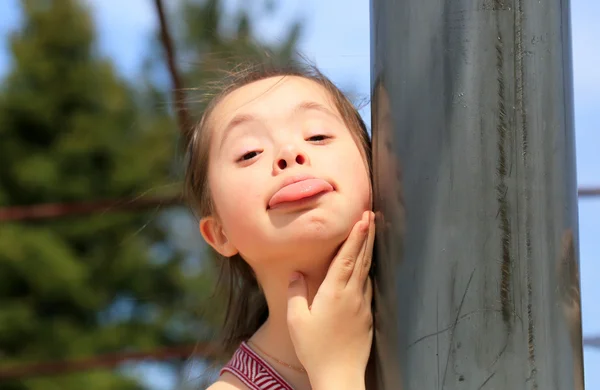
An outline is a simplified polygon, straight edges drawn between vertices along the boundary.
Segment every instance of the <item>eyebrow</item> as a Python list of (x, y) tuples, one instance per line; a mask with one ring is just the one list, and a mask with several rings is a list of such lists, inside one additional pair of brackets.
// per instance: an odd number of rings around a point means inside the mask
[(300, 103), (293, 109), (292, 114), (293, 116), (308, 111), (312, 110), (316, 110), (336, 118), (338, 117), (328, 108), (322, 104), (317, 102), (309, 101), (305, 101)]
[[(338, 120), (339, 120), (338, 116), (328, 108), (320, 103), (312, 101), (303, 101), (293, 108), (291, 112), (290, 117), (296, 116), (305, 112), (313, 110), (321, 112)], [(257, 117), (250, 114), (240, 114), (233, 117), (226, 126), (224, 130), (224, 136), (221, 142), (221, 149), (233, 129), (243, 124), (261, 120)]]

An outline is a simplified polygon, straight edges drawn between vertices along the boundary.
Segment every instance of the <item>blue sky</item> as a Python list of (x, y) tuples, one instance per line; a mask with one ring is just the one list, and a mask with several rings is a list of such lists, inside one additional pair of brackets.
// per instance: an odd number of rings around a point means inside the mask
[[(340, 86), (349, 87), (363, 98), (369, 98), (369, 0), (281, 0), (277, 17), (259, 20), (256, 31), (258, 37), (270, 41), (277, 38), (290, 20), (300, 17), (305, 21), (305, 30), (300, 49)], [(576, 133), (578, 182), (580, 186), (600, 186), (600, 72), (597, 67), (600, 62), (600, 25), (597, 20), (600, 13), (600, 2), (593, 0), (572, 0), (573, 57), (574, 71)], [(148, 47), (148, 38), (157, 23), (152, 0), (86, 0), (92, 7), (98, 28), (100, 51), (114, 60), (119, 71), (126, 77), (135, 78)], [(584, 335), (600, 335), (600, 306), (597, 302), (600, 297), (600, 246), (597, 241), (600, 236), (600, 197), (584, 199), (579, 201), (581, 279)], [(2, 11), (0, 17), (0, 76), (4, 75), (11, 65), (4, 36), (18, 25), (18, 0), (2, 0)], [(600, 349), (585, 348), (586, 389), (600, 389)], [(157, 388), (171, 388), (169, 375), (150, 375)], [(226, 0), (226, 8), (233, 11), (242, 4), (256, 2)], [(361, 111), (368, 118), (369, 106)], [(177, 1), (167, 0), (164, 2), (172, 4)]]

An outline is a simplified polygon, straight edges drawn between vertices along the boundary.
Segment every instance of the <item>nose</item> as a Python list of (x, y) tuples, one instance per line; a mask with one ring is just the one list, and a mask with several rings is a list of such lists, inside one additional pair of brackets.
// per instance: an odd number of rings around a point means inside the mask
[(273, 168), (275, 172), (282, 171), (291, 167), (295, 165), (305, 165), (309, 163), (308, 156), (295, 145), (289, 144), (281, 148), (278, 154), (275, 159)]

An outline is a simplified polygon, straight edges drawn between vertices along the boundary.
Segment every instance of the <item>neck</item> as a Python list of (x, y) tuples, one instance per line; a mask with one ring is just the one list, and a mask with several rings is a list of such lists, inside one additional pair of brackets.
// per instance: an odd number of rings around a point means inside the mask
[[(324, 279), (333, 255), (323, 256), (319, 261), (312, 261), (309, 267), (304, 259), (304, 265), (296, 270), (291, 269), (290, 265), (303, 264), (301, 260), (297, 262), (291, 261), (286, 261), (283, 267), (274, 266), (275, 263), (269, 262), (268, 274), (260, 270), (256, 272), (265, 295), (269, 311), (269, 318), (253, 336), (250, 340), (266, 352), (279, 360), (296, 367), (303, 367), (297, 356), (289, 332), (287, 322), (287, 292), (289, 278), (294, 271), (300, 271), (304, 277), (308, 288), (308, 305), (312, 304), (313, 299)], [(309, 378), (304, 374), (289, 369), (267, 357), (267, 360), (297, 388), (305, 388)]]

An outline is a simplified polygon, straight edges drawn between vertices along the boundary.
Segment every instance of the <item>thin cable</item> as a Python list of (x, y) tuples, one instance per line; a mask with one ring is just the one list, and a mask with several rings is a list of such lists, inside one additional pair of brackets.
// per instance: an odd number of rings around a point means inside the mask
[(0, 382), (4, 381), (46, 376), (64, 375), (76, 372), (86, 371), (98, 369), (110, 369), (127, 362), (138, 362), (144, 360), (162, 361), (173, 359), (188, 359), (193, 357), (210, 358), (214, 358), (217, 356), (215, 347), (208, 344), (198, 344), (194, 345), (164, 348), (143, 352), (127, 352), (104, 355), (81, 359), (77, 359), (66, 361), (53, 361), (19, 365), (11, 367), (4, 367), (0, 366)]
[(179, 195), (169, 197), (118, 199), (83, 202), (61, 203), (53, 203), (24, 206), (16, 206), (0, 208), (0, 222), (15, 221), (25, 221), (86, 215), (130, 211), (141, 211), (159, 207), (165, 207), (177, 205), (183, 205), (183, 198)]

